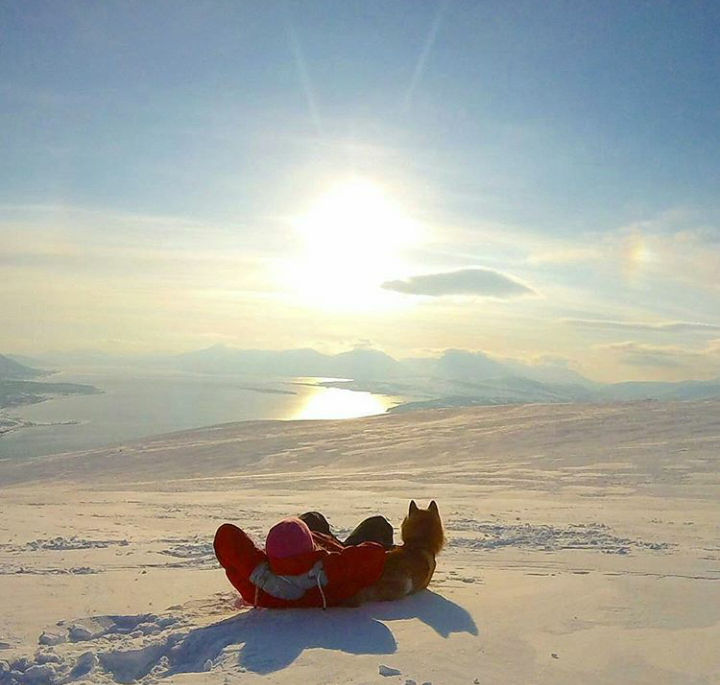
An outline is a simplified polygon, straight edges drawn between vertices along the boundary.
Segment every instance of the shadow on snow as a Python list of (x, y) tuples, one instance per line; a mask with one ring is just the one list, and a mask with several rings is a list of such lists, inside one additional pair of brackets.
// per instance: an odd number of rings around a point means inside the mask
[(397, 652), (397, 641), (384, 621), (418, 618), (445, 639), (454, 633), (479, 634), (472, 616), (465, 609), (433, 592), (426, 591), (397, 602), (365, 605), (359, 608), (335, 608), (324, 612), (318, 609), (288, 610), (250, 610), (208, 626), (194, 629), (183, 636), (177, 636), (133, 652), (112, 651), (99, 655), (103, 667), (112, 673), (117, 682), (131, 682), (146, 675), (161, 658), (166, 657), (167, 669), (164, 676), (204, 671), (227, 647), (238, 646), (238, 666), (258, 674), (268, 674), (288, 667), (307, 649), (318, 648), (358, 655), (385, 655)]

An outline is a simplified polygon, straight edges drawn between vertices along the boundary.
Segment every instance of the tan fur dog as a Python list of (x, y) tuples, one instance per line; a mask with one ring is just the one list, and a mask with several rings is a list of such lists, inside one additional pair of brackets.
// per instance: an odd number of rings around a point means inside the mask
[(368, 601), (393, 601), (426, 588), (432, 578), (436, 565), (435, 557), (443, 547), (445, 540), (443, 527), (436, 502), (432, 501), (427, 510), (418, 508), (414, 500), (410, 504), (408, 514), (402, 523), (401, 532), (403, 544), (386, 552), (386, 561), (382, 576), (378, 582), (363, 590), (352, 598), (349, 603), (356, 606)]

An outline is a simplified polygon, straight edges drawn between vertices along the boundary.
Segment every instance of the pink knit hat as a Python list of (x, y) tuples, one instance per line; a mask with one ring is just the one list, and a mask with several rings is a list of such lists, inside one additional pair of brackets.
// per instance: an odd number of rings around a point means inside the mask
[(275, 573), (288, 574), (289, 571), (303, 572), (313, 565), (307, 566), (310, 558), (316, 550), (310, 530), (303, 520), (295, 517), (290, 517), (280, 521), (271, 528), (266, 539), (265, 551), (271, 568)]

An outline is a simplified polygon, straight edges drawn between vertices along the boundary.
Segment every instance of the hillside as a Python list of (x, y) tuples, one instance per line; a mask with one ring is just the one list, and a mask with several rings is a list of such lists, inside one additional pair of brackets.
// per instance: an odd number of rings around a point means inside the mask
[(27, 379), (47, 375), (47, 371), (33, 368), (26, 366), (4, 355), (0, 354), (0, 380), (7, 379)]
[[(539, 685), (712, 684), (720, 670), (719, 642), (720, 560), (717, 549), (720, 456), (719, 402), (508, 406), (429, 411), (345, 421), (251, 422), (177, 433), (100, 450), (15, 463), (0, 460), (0, 573), (3, 585), (0, 615), (0, 684), (26, 685), (71, 683), (237, 685), (257, 680), (278, 685), (302, 683), (428, 683), (450, 685), (535, 683)], [(449, 538), (428, 591), (400, 601), (351, 609), (276, 611), (254, 610), (241, 603), (212, 555), (212, 533), (225, 520), (243, 527), (259, 544), (277, 518), (309, 509), (323, 511), (341, 537), (365, 516), (382, 512), (398, 527), (412, 497), (422, 505), (437, 499)]]

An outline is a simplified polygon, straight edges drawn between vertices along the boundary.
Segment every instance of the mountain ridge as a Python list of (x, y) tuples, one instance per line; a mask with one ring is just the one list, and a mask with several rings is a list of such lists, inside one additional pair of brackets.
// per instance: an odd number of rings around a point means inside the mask
[(0, 354), (0, 380), (19, 380), (37, 377), (47, 375), (47, 371), (30, 367), (23, 364), (7, 356)]
[(239, 375), (281, 377), (313, 377), (326, 379), (322, 384), (356, 390), (413, 398), (412, 403), (432, 402), (434, 406), (461, 406), (465, 404), (488, 404), (554, 402), (597, 402), (651, 400), (688, 400), (720, 397), (720, 379), (705, 381), (689, 380), (677, 382), (647, 381), (629, 381), (617, 383), (600, 383), (586, 378), (563, 363), (550, 360), (533, 364), (514, 359), (499, 359), (482, 352), (449, 348), (438, 356), (396, 359), (377, 349), (358, 348), (337, 354), (326, 354), (310, 348), (279, 350), (241, 349), (221, 344), (180, 354), (115, 355), (91, 350), (48, 354), (46, 360), (38, 359), (39, 363), (51, 365), (124, 366), (158, 366), (184, 372), (218, 375)]

